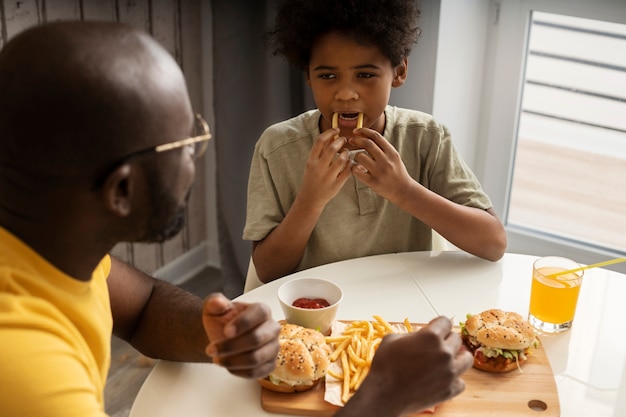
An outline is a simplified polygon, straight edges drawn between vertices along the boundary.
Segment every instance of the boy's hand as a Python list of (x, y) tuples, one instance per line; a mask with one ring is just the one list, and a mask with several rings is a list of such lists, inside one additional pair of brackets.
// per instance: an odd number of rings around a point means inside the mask
[(350, 169), (348, 169), (348, 152), (345, 148), (346, 140), (343, 136), (335, 139), (340, 130), (331, 128), (318, 136), (315, 141), (309, 154), (306, 164), (302, 187), (299, 193), (313, 205), (324, 206), (336, 195), (347, 180), (351, 173)]
[(403, 195), (404, 190), (413, 182), (397, 150), (377, 131), (367, 128), (355, 129), (355, 137), (350, 139), (350, 144), (368, 151), (359, 153), (354, 158), (355, 164), (352, 168), (352, 174), (382, 197), (390, 201), (394, 202)]

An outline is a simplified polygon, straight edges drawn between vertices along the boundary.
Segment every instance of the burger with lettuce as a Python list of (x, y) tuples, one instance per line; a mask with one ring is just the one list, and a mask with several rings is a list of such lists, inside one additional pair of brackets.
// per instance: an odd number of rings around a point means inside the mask
[(514, 312), (508, 312), (496, 309), (491, 309), (475, 315), (468, 314), (465, 322), (461, 324), (461, 334), (464, 344), (474, 355), (474, 367), (484, 371), (496, 373), (508, 372), (515, 369), (521, 370), (521, 365), (527, 361), (532, 348), (536, 348), (539, 344), (532, 327), (522, 316)]

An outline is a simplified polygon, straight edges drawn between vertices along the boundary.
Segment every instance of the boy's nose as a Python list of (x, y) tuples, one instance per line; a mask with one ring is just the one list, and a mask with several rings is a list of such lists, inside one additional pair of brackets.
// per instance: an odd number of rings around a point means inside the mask
[(336, 91), (335, 95), (335, 99), (344, 101), (351, 100), (358, 100), (359, 96), (358, 92), (352, 86), (348, 84), (344, 84)]

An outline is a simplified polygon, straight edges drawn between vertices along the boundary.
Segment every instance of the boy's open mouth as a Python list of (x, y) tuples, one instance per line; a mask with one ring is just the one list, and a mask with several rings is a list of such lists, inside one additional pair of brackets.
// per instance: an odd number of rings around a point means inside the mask
[(345, 120), (354, 120), (358, 118), (359, 113), (340, 113), (340, 117)]
[[(338, 128), (340, 124), (344, 127), (354, 127), (354, 122), (356, 122), (356, 128), (363, 128), (363, 120), (364, 116), (363, 113), (334, 113), (333, 116), (331, 126), (333, 128)], [(338, 137), (338, 135), (335, 136)]]

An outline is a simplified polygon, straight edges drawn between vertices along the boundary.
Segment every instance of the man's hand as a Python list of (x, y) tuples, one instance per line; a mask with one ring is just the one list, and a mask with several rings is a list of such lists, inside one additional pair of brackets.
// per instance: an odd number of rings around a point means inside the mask
[(211, 294), (205, 299), (203, 307), (203, 324), (209, 340), (209, 344), (206, 351), (215, 363), (225, 367), (232, 374), (247, 378), (262, 378), (266, 376), (274, 369), (279, 348), (278, 337), (280, 326), (276, 321), (272, 319), (270, 309), (266, 305), (258, 303), (248, 304), (232, 302), (222, 294)]
[(459, 334), (452, 332), (452, 324), (448, 318), (438, 317), (417, 332), (406, 335), (394, 334), (385, 337), (374, 357), (370, 372), (359, 389), (338, 415), (343, 416), (363, 415), (362, 410), (369, 410), (372, 415), (398, 416), (418, 412), (444, 402), (462, 392), (466, 386), (460, 376), (473, 365), (473, 356), (464, 348)]

